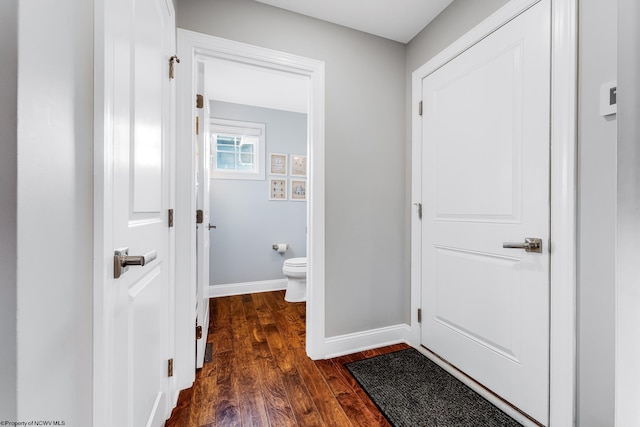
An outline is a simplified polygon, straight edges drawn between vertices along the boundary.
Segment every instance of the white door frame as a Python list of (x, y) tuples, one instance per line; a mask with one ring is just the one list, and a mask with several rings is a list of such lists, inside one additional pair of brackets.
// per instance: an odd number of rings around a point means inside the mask
[[(195, 247), (194, 146), (190, 141), (194, 141), (193, 110), (194, 101), (191, 94), (195, 93), (196, 57), (200, 55), (254, 65), (306, 77), (309, 81), (308, 127), (309, 179), (307, 222), (309, 237), (307, 241), (307, 254), (308, 260), (307, 283), (308, 288), (306, 346), (307, 355), (315, 359), (323, 356), (325, 329), (325, 239), (324, 120), (324, 62), (182, 29), (177, 29), (178, 55), (181, 60), (177, 70), (178, 90), (178, 106), (177, 129), (178, 133), (176, 211), (176, 282), (178, 286), (176, 321), (178, 330), (193, 330), (193, 323), (183, 324), (179, 322), (193, 322), (189, 307), (194, 307), (195, 295), (190, 295), (190, 284), (195, 283)], [(179, 388), (189, 387), (194, 379), (194, 336), (190, 332), (176, 338), (176, 349), (181, 353), (176, 355)]]
[[(576, 271), (577, 103), (577, 0), (552, 0), (551, 55), (551, 246), (550, 367), (550, 427), (575, 426), (576, 370)], [(512, 0), (488, 18), (414, 72), (412, 78), (412, 203), (421, 203), (421, 161), (422, 157), (421, 140), (421, 124), (418, 107), (422, 94), (422, 80), (427, 76), (540, 0)], [(415, 347), (420, 347), (420, 325), (417, 318), (421, 292), (421, 273), (420, 264), (422, 257), (420, 233), (411, 232), (411, 341)], [(421, 224), (416, 209), (412, 215), (412, 230), (420, 230)]]

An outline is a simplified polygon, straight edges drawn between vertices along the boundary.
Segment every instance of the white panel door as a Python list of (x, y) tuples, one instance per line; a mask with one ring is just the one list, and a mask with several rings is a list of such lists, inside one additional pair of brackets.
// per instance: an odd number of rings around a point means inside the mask
[(107, 285), (112, 286), (112, 299), (107, 305), (107, 315), (112, 318), (108, 349), (112, 375), (110, 415), (112, 426), (162, 426), (167, 416), (169, 383), (167, 368), (171, 332), (170, 253), (171, 230), (168, 226), (168, 210), (170, 205), (171, 87), (169, 76), (169, 59), (172, 53), (175, 33), (172, 6), (165, 0), (137, 0), (133, 2), (120, 0), (112, 6), (116, 9), (114, 23), (113, 68), (106, 71), (113, 74), (113, 122), (113, 154), (106, 157), (113, 161), (113, 193), (105, 198), (112, 201), (113, 250), (128, 248), (128, 256), (143, 256), (146, 264), (127, 266), (118, 278), (115, 269), (113, 281)]
[[(546, 0), (539, 3), (423, 79), (423, 155), (422, 198), (424, 209), (422, 232), (422, 315), (421, 344), (544, 425), (548, 422), (549, 388), (549, 243), (550, 61), (550, 2)], [(542, 238), (542, 253), (503, 248), (503, 242), (524, 243), (525, 238)]]
[[(202, 222), (197, 224), (196, 241), (197, 264), (196, 317), (197, 325), (202, 327), (202, 337), (197, 339), (196, 352), (196, 368), (202, 368), (204, 361), (204, 356), (207, 340), (209, 317), (208, 290), (209, 286), (210, 250), (210, 181), (209, 108), (208, 101), (205, 96), (202, 107), (196, 109), (199, 130), (196, 135), (196, 209), (202, 211)], [(197, 81), (197, 92), (204, 97), (206, 93), (205, 80), (206, 62), (198, 62)]]

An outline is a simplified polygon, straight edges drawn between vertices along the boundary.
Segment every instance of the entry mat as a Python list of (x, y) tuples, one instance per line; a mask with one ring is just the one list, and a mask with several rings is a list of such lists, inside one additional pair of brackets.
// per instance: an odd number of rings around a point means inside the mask
[(509, 427), (521, 425), (471, 389), (415, 349), (412, 348), (344, 364), (346, 367), (394, 427)]

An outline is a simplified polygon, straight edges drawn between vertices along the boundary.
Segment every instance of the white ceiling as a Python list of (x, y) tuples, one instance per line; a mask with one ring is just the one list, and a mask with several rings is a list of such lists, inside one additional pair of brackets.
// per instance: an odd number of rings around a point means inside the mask
[[(406, 44), (454, 0), (254, 0), (259, 2), (344, 26)], [(308, 91), (308, 82), (306, 78), (225, 60), (206, 58), (206, 97), (214, 100), (303, 113), (307, 113)]]
[(351, 28), (406, 44), (454, 0), (254, 0), (259, 2)]
[(205, 80), (206, 98), (214, 100), (303, 113), (307, 113), (308, 95), (308, 79), (303, 77), (226, 60), (207, 58), (205, 62)]

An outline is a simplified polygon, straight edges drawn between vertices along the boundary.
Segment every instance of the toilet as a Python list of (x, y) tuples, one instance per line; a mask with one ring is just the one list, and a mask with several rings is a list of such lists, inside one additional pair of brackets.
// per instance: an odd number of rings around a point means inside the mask
[(307, 261), (307, 257), (299, 257), (297, 258), (292, 258), (284, 260), (283, 269), (283, 273), (287, 278), (287, 287), (285, 295), (285, 300), (289, 302), (302, 302), (306, 301), (306, 281)]

